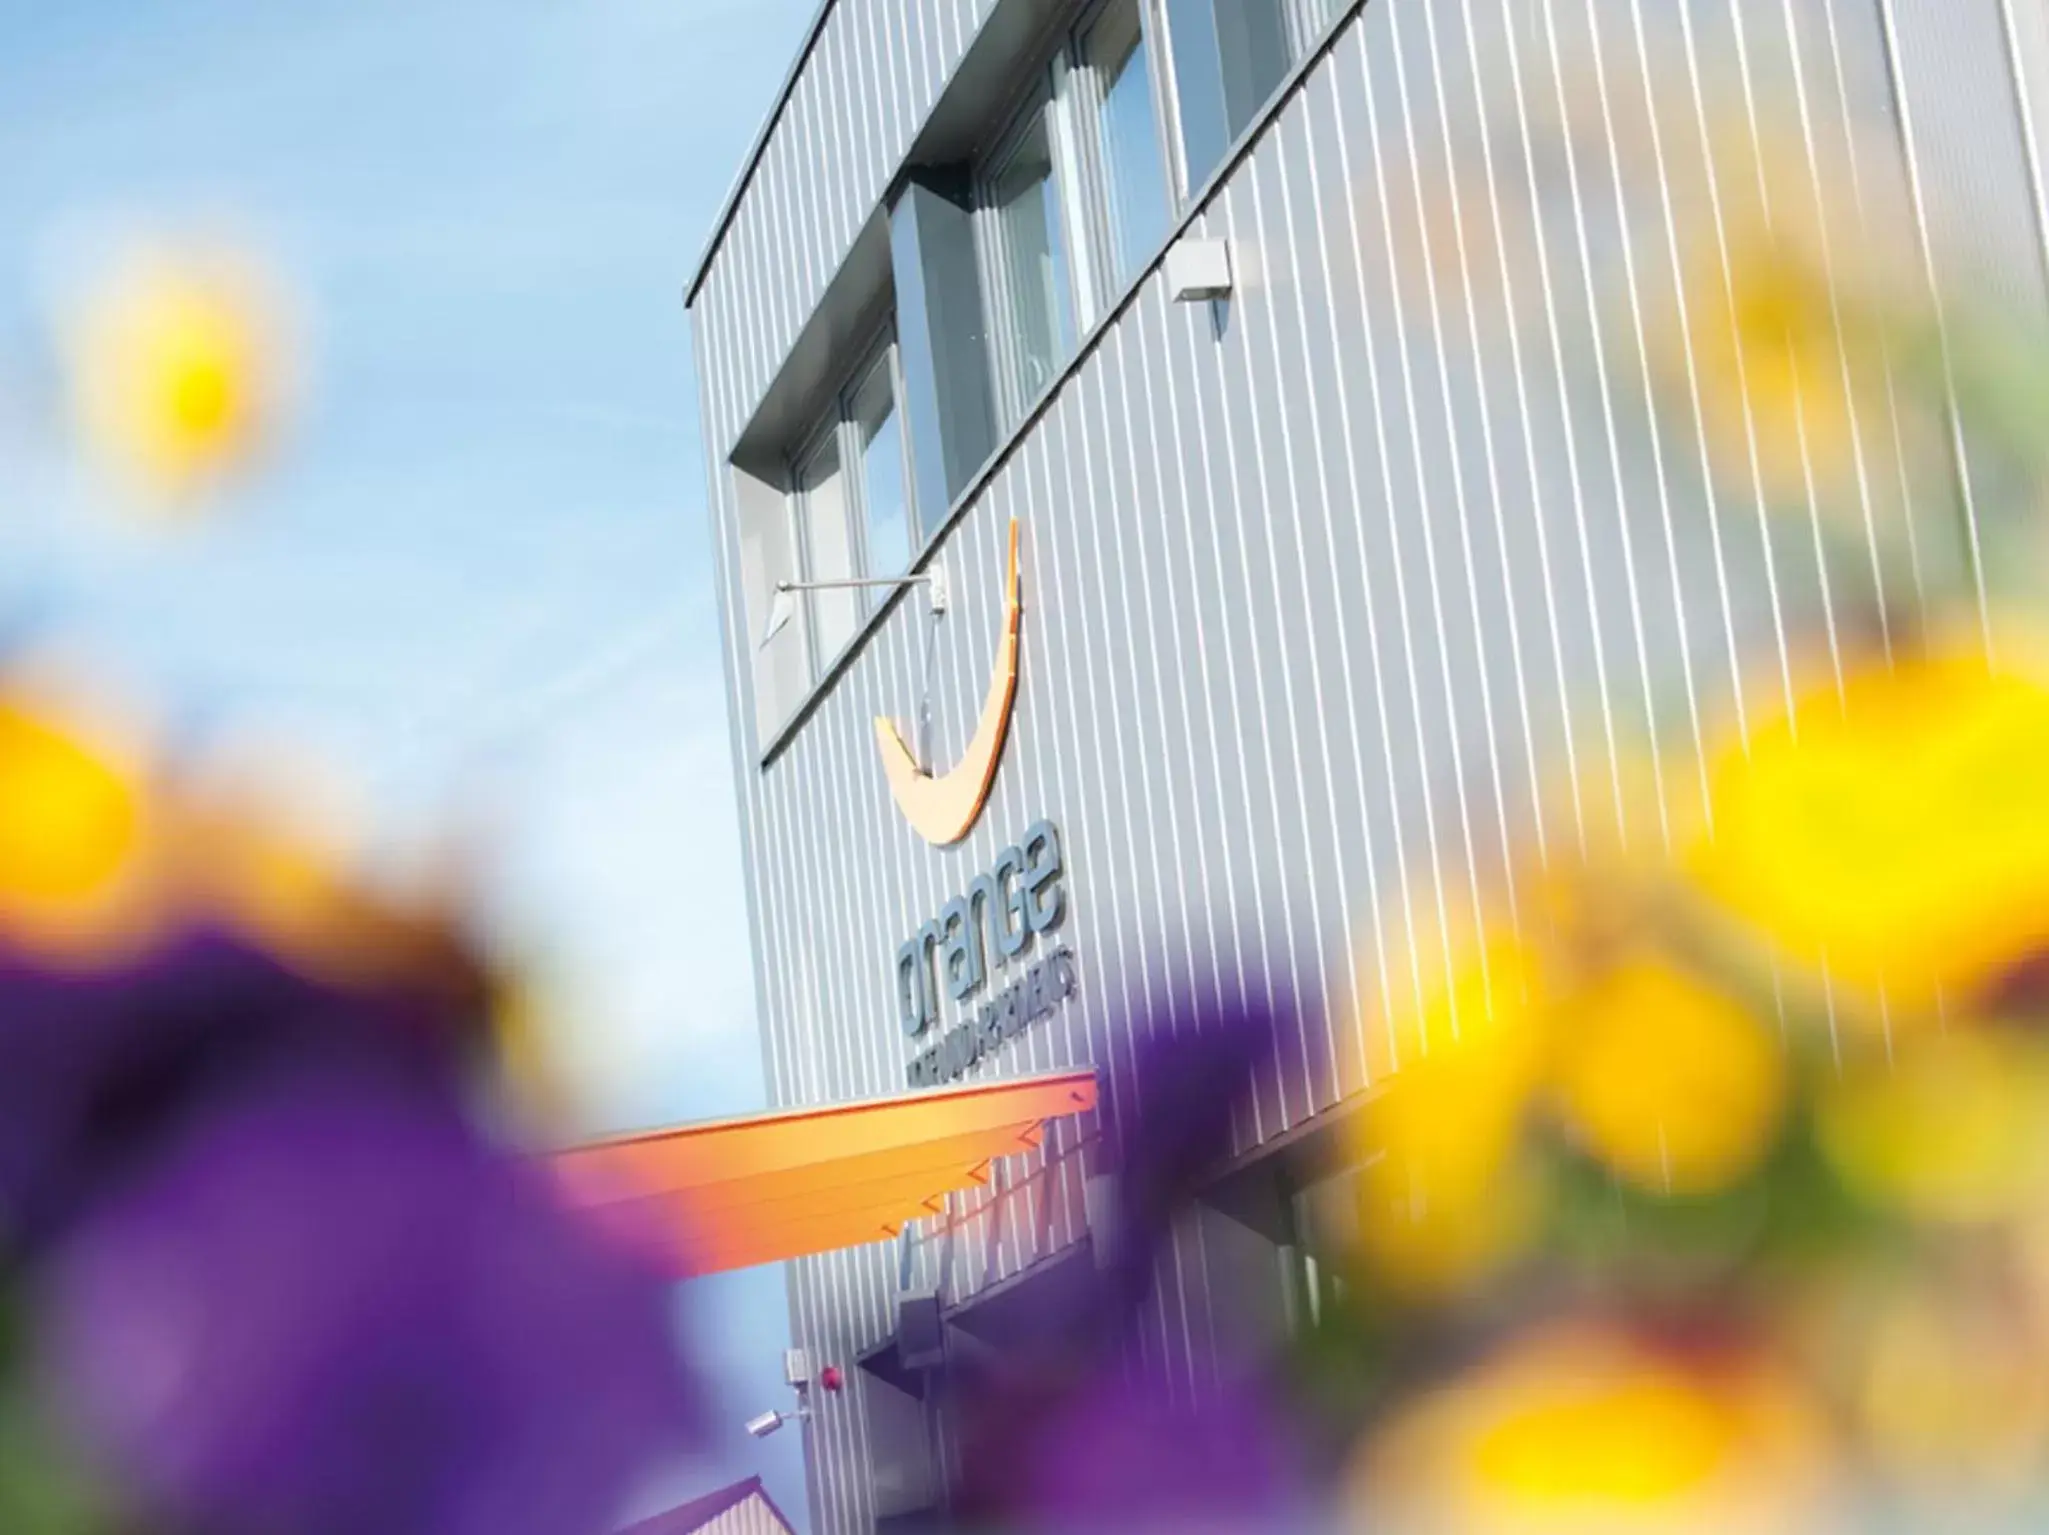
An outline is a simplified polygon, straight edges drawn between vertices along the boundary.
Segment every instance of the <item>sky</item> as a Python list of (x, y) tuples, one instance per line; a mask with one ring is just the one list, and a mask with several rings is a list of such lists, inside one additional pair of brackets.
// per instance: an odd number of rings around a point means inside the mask
[[(69, 0), (0, 0), (0, 628), (54, 637), (179, 723), (290, 746), (322, 766), (393, 846), (455, 824), (490, 828), (495, 908), (543, 977), (552, 1054), (586, 1132), (747, 1111), (763, 1103), (683, 285), (800, 40), (815, 0)], [(274, 269), (291, 298), (299, 392), (269, 460), (201, 523), (166, 533), (75, 452), (65, 430), (53, 337), (65, 312), (124, 248), (161, 239), (231, 243)], [(715, 1373), (721, 1406), (714, 1462), (679, 1467), (644, 1497), (644, 1512), (758, 1471), (793, 1518), (804, 1509), (798, 1438), (750, 1441), (739, 1423), (787, 1399), (779, 1365), (787, 1326), (780, 1270), (764, 1269), (685, 1287), (682, 1324)]]

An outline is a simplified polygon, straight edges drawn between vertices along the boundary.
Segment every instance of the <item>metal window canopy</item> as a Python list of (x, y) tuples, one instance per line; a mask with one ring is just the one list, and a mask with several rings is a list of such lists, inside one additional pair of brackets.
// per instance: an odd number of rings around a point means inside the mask
[(666, 1265), (678, 1278), (721, 1272), (892, 1239), (910, 1222), (939, 1213), (946, 1194), (983, 1185), (995, 1160), (1037, 1148), (1048, 1120), (1095, 1109), (1098, 1091), (1094, 1071), (1080, 1070), (708, 1122), (592, 1143), (555, 1154), (550, 1165), (572, 1205), (601, 1221), (611, 1219), (659, 1242)]

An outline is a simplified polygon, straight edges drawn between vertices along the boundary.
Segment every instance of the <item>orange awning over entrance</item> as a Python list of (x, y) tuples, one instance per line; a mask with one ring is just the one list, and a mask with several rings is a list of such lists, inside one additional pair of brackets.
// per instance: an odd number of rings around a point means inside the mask
[(678, 1273), (719, 1272), (894, 1238), (909, 1221), (939, 1213), (947, 1193), (981, 1185), (994, 1159), (1036, 1148), (1047, 1120), (1096, 1107), (1096, 1075), (1082, 1070), (701, 1123), (594, 1143), (557, 1154), (552, 1163), (575, 1205), (647, 1218), (674, 1241)]

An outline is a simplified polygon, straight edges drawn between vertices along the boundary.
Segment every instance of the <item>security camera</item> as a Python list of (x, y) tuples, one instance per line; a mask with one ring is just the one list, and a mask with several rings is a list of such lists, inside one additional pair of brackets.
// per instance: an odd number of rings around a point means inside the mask
[(785, 1414), (778, 1410), (771, 1409), (747, 1421), (745, 1427), (750, 1436), (760, 1439), (765, 1438), (775, 1433), (784, 1425), (786, 1418)]

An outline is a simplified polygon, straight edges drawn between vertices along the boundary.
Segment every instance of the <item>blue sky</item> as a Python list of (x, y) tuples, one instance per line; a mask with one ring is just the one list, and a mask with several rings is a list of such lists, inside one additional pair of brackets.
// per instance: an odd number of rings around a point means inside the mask
[[(0, 622), (25, 613), (173, 714), (298, 745), (341, 769), (394, 840), (460, 815), (494, 827), (504, 916), (540, 959), (558, 1004), (552, 1039), (593, 1130), (747, 1110), (761, 1101), (683, 285), (720, 201), (800, 39), (814, 0), (149, 0), (0, 1), (0, 518)], [(63, 439), (51, 325), (96, 265), (140, 237), (227, 236), (273, 263), (298, 299), (306, 393), (280, 453), (205, 526), (172, 539), (144, 532)], [(681, 1468), (649, 1505), (758, 1470), (793, 1515), (803, 1508), (796, 1436), (754, 1444), (739, 1421), (784, 1399), (778, 1358), (785, 1327), (780, 1271), (767, 1270), (695, 1286), (686, 1306), (726, 1398), (717, 1465)]]

